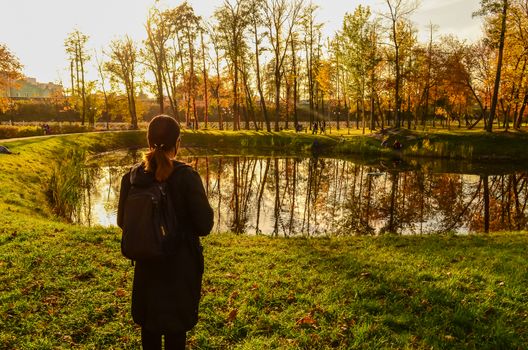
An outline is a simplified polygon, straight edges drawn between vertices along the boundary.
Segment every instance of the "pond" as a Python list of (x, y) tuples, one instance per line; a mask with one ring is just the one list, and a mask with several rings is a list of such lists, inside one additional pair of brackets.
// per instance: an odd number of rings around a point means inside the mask
[[(235, 156), (208, 156), (188, 153), (178, 158), (188, 163), (200, 174), (210, 202), (215, 212), (215, 232), (233, 231), (239, 233), (285, 236), (309, 236), (379, 234), (386, 232), (401, 234), (431, 234), (449, 232), (460, 234), (483, 231), (487, 215), (490, 231), (527, 229), (528, 172), (517, 169), (496, 174), (484, 171), (487, 165), (470, 165), (466, 163), (410, 162), (399, 160), (355, 160), (324, 158)], [(77, 215), (77, 221), (87, 225), (115, 226), (120, 182), (121, 177), (132, 165), (140, 160), (141, 152), (136, 150), (110, 153), (99, 156), (88, 163), (91, 184), (86, 191), (81, 209)]]

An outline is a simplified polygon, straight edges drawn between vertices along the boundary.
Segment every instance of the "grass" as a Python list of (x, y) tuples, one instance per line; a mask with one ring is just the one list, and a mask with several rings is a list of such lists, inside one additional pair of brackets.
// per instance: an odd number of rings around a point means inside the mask
[[(501, 131), (492, 133), (470, 130), (445, 130), (414, 131), (405, 129), (393, 130), (387, 130), (383, 133), (362, 134), (360, 130), (351, 130), (350, 135), (343, 129), (338, 132), (333, 131), (324, 135), (312, 135), (308, 133), (297, 133), (290, 131), (274, 132), (270, 133), (261, 131), (215, 131), (211, 130), (191, 131), (185, 130), (184, 139), (191, 145), (204, 145), (215, 153), (216, 149), (228, 147), (254, 154), (260, 152), (267, 153), (287, 150), (291, 152), (306, 152), (329, 156), (337, 156), (360, 155), (364, 157), (383, 157), (430, 158), (460, 160), (485, 161), (493, 160), (503, 162), (528, 160), (528, 154), (525, 149), (528, 144), (528, 133), (515, 131), (506, 133)], [(389, 146), (398, 140), (403, 144), (403, 149), (396, 151), (389, 147), (382, 147), (380, 142), (386, 138)]]
[[(183, 130), (184, 143), (189, 147), (197, 146), (206, 148), (212, 153), (217, 153), (219, 149), (236, 149), (238, 154), (298, 154), (299, 152), (327, 156), (343, 156), (417, 158), (464, 160), (487, 162), (491, 160), (504, 163), (528, 160), (526, 149), (528, 142), (528, 133), (524, 131), (498, 131), (490, 133), (480, 130), (452, 129), (428, 129), (424, 130), (392, 129), (363, 134), (361, 129), (348, 129), (330, 130), (325, 134), (313, 135), (305, 132), (297, 133), (291, 130), (272, 132), (244, 130), (239, 131), (199, 130)], [(381, 147), (381, 141), (387, 139), (389, 146), (397, 140), (403, 144), (403, 150), (394, 150), (390, 147)], [(1, 126), (7, 130), (20, 128), (20, 136), (27, 136), (24, 130), (31, 127), (19, 127)], [(135, 131), (135, 135), (144, 135), (145, 131)], [(5, 140), (6, 144), (11, 145), (13, 141)], [(0, 140), (3, 132), (0, 127)]]
[[(199, 324), (189, 335), (190, 348), (279, 349), (372, 349), (377, 348), (412, 349), (522, 349), (528, 340), (526, 272), (525, 249), (528, 240), (526, 234), (510, 234), (464, 237), (398, 237), (319, 239), (277, 239), (221, 234), (205, 238), (206, 269)], [(66, 348), (135, 349), (139, 347), (139, 331), (131, 321), (129, 313), (132, 267), (119, 253), (119, 233), (114, 229), (88, 229), (22, 215), (2, 219), (0, 258), (3, 273), (0, 278), (1, 320), (0, 344), (3, 348), (44, 349)]]
[[(528, 343), (528, 271), (526, 267), (527, 233), (497, 233), (484, 236), (357, 237), (304, 239), (300, 238), (279, 239), (228, 234), (212, 235), (204, 239), (206, 266), (199, 324), (189, 335), (189, 346), (196, 349), (500, 349), (523, 349)], [(17, 156), (1, 156), (0, 167), (0, 310), (0, 349), (135, 349), (139, 348), (139, 330), (131, 320), (129, 308), (133, 268), (119, 253), (120, 232), (114, 228), (88, 228), (68, 224), (55, 217), (47, 204), (44, 192), (53, 169), (52, 161), (64, 148), (80, 148), (92, 153), (143, 143), (144, 135), (140, 132), (109, 134), (91, 134), (16, 141), (8, 145), (21, 154)]]

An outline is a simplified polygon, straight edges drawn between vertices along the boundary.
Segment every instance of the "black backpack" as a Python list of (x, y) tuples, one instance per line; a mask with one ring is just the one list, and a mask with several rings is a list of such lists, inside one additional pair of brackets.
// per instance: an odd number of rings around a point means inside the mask
[(169, 254), (175, 250), (175, 246), (182, 237), (178, 230), (178, 224), (174, 207), (169, 191), (169, 185), (165, 182), (153, 182), (146, 186), (140, 186), (132, 185), (125, 201), (121, 245), (122, 254), (126, 257), (132, 260), (149, 260), (159, 258)]

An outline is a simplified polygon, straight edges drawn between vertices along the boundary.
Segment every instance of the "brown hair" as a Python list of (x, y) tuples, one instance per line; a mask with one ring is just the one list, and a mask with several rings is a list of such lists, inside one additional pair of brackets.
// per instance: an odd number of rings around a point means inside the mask
[(158, 115), (152, 119), (148, 126), (147, 139), (150, 150), (144, 154), (143, 161), (146, 172), (154, 172), (156, 180), (160, 182), (166, 180), (172, 172), (173, 168), (172, 157), (176, 154), (180, 133), (180, 127), (177, 121), (172, 117), (165, 115)]

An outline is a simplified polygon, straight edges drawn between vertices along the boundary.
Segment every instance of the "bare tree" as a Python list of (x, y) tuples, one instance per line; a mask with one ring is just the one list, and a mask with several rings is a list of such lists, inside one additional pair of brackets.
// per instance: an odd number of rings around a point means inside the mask
[(261, 64), (260, 58), (262, 50), (262, 41), (267, 37), (267, 33), (264, 31), (259, 31), (260, 27), (264, 24), (263, 13), (263, 0), (251, 0), (248, 5), (249, 30), (253, 37), (254, 43), (255, 70), (256, 78), (256, 84), (259, 95), (259, 98), (261, 111), (265, 121), (267, 131), (270, 132), (271, 128), (267, 107), (262, 85), (261, 70), (260, 66)]
[(136, 108), (136, 81), (137, 75), (136, 66), (138, 51), (133, 41), (127, 36), (125, 38), (112, 41), (110, 45), (109, 61), (105, 63), (105, 68), (112, 76), (115, 80), (121, 82), (125, 87), (127, 97), (129, 113), (132, 127), (137, 130), (138, 126), (138, 122)]
[[(66, 52), (70, 58), (70, 62), (72, 82), (72, 94), (75, 95), (80, 94), (81, 110), (81, 122), (83, 126), (86, 118), (86, 95), (85, 72), (85, 64), (90, 58), (86, 50), (86, 45), (89, 37), (81, 32), (77, 28), (73, 32), (69, 33), (64, 42)], [(95, 122), (91, 117), (89, 123), (94, 126)], [(75, 67), (75, 80), (73, 73), (73, 67)], [(74, 79), (76, 82), (76, 86), (74, 86)], [(73, 94), (74, 90), (77, 93)]]
[(395, 77), (394, 92), (396, 119), (396, 126), (401, 127), (401, 110), (402, 100), (401, 96), (402, 74), (402, 67), (404, 62), (401, 58), (402, 39), (405, 37), (404, 33), (406, 25), (409, 21), (409, 16), (419, 7), (419, 0), (385, 0), (389, 8), (389, 12), (382, 15), (389, 21), (390, 37), (394, 50), (394, 71)]
[(303, 0), (296, 0), (292, 2), (285, 0), (267, 0), (265, 4), (265, 9), (264, 13), (266, 26), (269, 32), (274, 62), (274, 67), (273, 71), (274, 75), (275, 91), (275, 117), (274, 130), (279, 132), (280, 110), (280, 98), (281, 80), (284, 73), (283, 69), (284, 61), (288, 48), (287, 46), (291, 38), (294, 26), (299, 19), (303, 5)]
[(226, 0), (222, 6), (215, 11), (215, 16), (218, 21), (217, 28), (222, 47), (230, 61), (233, 77), (232, 95), (233, 100), (232, 107), (234, 113), (233, 118), (234, 130), (240, 130), (240, 117), (239, 94), (239, 76), (241, 60), (243, 52), (246, 48), (244, 33), (248, 25), (248, 19), (247, 8), (244, 4), (244, 0), (234, 0), (233, 2)]
[(145, 46), (144, 50), (141, 51), (141, 55), (144, 59), (146, 65), (151, 69), (155, 79), (156, 91), (160, 112), (161, 113), (165, 113), (164, 104), (164, 69), (166, 68), (167, 52), (166, 44), (172, 33), (170, 22), (167, 17), (167, 13), (161, 12), (158, 8), (154, 7), (149, 10), (149, 12), (145, 27), (147, 34), (147, 38), (144, 42)]

